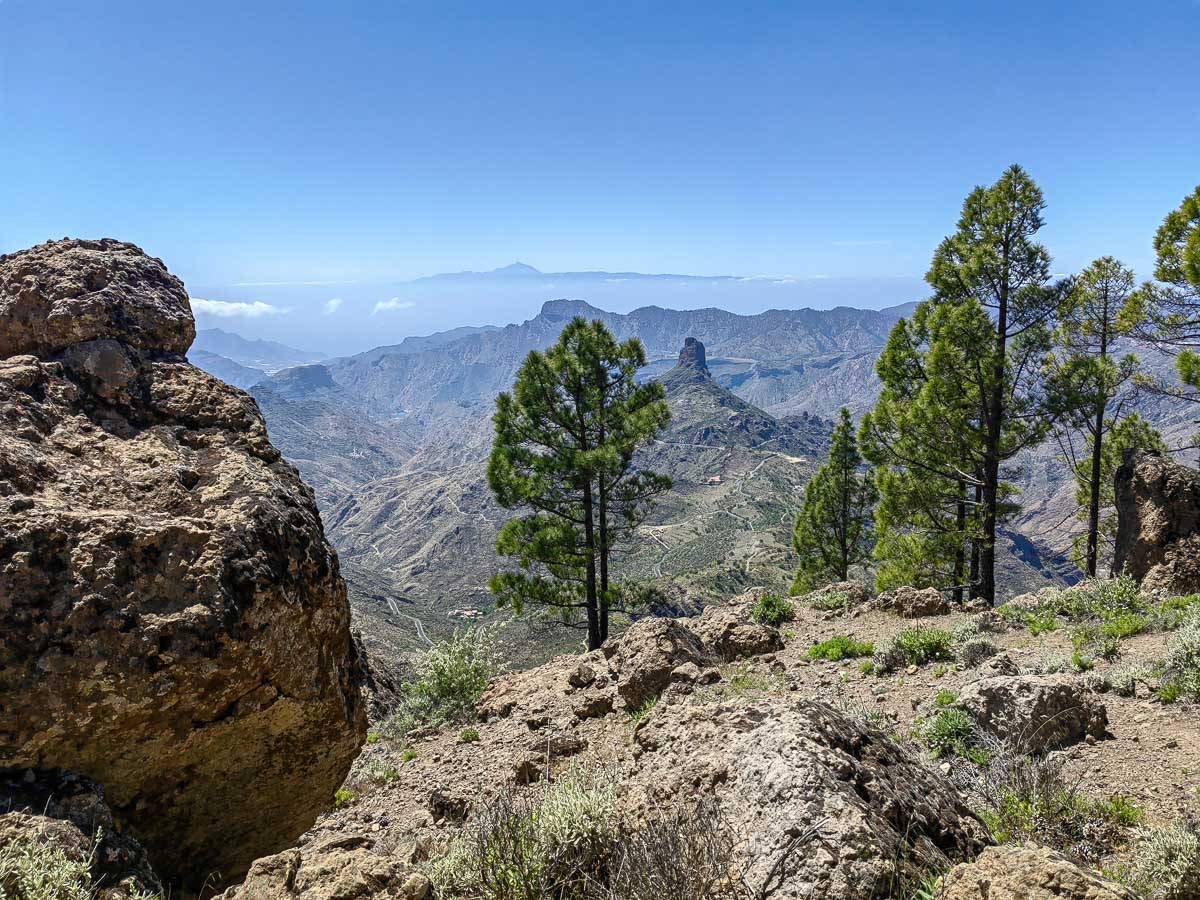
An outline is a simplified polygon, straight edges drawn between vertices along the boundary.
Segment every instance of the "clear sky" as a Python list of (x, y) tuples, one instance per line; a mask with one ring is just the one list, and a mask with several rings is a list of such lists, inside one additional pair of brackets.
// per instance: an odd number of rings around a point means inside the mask
[[(842, 278), (922, 275), (936, 242), (951, 229), (964, 193), (1020, 161), (1042, 185), (1049, 201), (1045, 239), (1063, 272), (1110, 252), (1147, 273), (1156, 224), (1200, 181), (1200, 97), (1195, 76), (1200, 43), (1200, 1), (1124, 2), (671, 2), (324, 2), (257, 0), (0, 0), (0, 253), (61, 235), (116, 236), (141, 244), (206, 295), (254, 303), (258, 282), (393, 282), (441, 271), (493, 268), (520, 259), (545, 271), (591, 269)], [(295, 309), (314, 311), (341, 291), (311, 285)], [(387, 326), (395, 338), (436, 321), (412, 315)]]

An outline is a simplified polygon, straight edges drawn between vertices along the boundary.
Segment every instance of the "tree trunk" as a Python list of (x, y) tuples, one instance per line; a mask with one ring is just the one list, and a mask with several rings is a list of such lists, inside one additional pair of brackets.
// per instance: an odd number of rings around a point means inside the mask
[(987, 430), (984, 455), (983, 490), (984, 516), (982, 526), (982, 545), (980, 555), (980, 581), (979, 596), (993, 607), (996, 599), (995, 570), (996, 536), (998, 512), (1000, 457), (1005, 413), (1004, 402), (1006, 368), (1008, 304), (1008, 281), (1010, 276), (1009, 249), (1006, 244), (1003, 251), (1002, 273), (999, 293), (991, 391), (989, 401), (985, 406)]
[(584, 485), (583, 497), (586, 558), (586, 596), (585, 601), (587, 617), (587, 649), (591, 651), (599, 648), (603, 642), (600, 625), (599, 606), (597, 599), (596, 549), (594, 521), (594, 507), (592, 489), (590, 481)]
[(965, 597), (964, 585), (965, 567), (965, 537), (966, 515), (966, 484), (959, 481), (959, 499), (957, 503), (956, 518), (957, 540), (954, 559), (953, 582), (955, 586), (953, 597), (955, 604), (963, 604)]
[(1098, 556), (1098, 532), (1100, 508), (1100, 485), (1102, 474), (1102, 439), (1105, 403), (1099, 403), (1096, 413), (1091, 465), (1086, 564), (1086, 572), (1089, 577), (1095, 577), (1097, 572)]
[[(980, 596), (979, 586), (980, 582), (980, 543), (977, 537), (972, 539), (971, 546), (970, 575), (970, 586), (969, 595), (972, 600)], [(982, 493), (981, 488), (977, 485), (974, 491), (974, 498), (977, 509), (980, 505)]]
[[(607, 490), (605, 478), (602, 474), (598, 481), (599, 501), (599, 531), (600, 535), (599, 560), (599, 628), (601, 642), (606, 641), (609, 635), (609, 574), (608, 563), (610, 550), (609, 539), (607, 499)], [(600, 438), (603, 440), (603, 431)]]

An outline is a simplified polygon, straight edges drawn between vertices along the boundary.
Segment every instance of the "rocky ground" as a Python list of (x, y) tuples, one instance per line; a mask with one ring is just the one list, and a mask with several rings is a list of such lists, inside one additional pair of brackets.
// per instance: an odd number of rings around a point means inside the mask
[[(692, 803), (713, 796), (736, 834), (748, 875), (765, 883), (764, 869), (783, 857), (788, 838), (814, 827), (800, 863), (783, 865), (783, 881), (770, 896), (915, 896), (920, 880), (974, 857), (991, 840), (966, 787), (979, 778), (979, 763), (951, 752), (938, 757), (921, 735), (942, 707), (963, 707), (983, 723), (981, 741), (1022, 733), (1030, 749), (1048, 752), (1083, 797), (1103, 803), (1122, 796), (1140, 811), (1134, 827), (1117, 829), (1083, 869), (1039, 856), (1011, 857), (1002, 849), (941, 883), (937, 896), (985, 897), (962, 886), (981, 871), (1017, 872), (1032, 885), (1060, 865), (1091, 892), (1060, 896), (1129, 897), (1114, 886), (1096, 888), (1094, 869), (1128, 869), (1139, 830), (1194, 815), (1200, 759), (1200, 707), (1162, 701), (1147, 671), (1166, 651), (1171, 631), (1150, 631), (1121, 640), (1115, 659), (1077, 657), (1085, 672), (1072, 666), (1074, 625), (1062, 617), (1054, 631), (1041, 631), (992, 612), (950, 611), (936, 592), (901, 591), (870, 602), (858, 588), (843, 609), (831, 609), (828, 592), (791, 603), (796, 618), (775, 629), (751, 621), (757, 591), (689, 620), (644, 620), (604, 652), (557, 658), (534, 670), (501, 676), (482, 695), (475, 722), (413, 731), (405, 737), (374, 731), (341, 796), (342, 805), (321, 818), (296, 852), (295, 869), (337, 867), (351, 883), (364, 878), (363, 860), (388, 860), (393, 885), (409, 884), (409, 896), (425, 896), (424, 872), (488, 806), (511, 791), (533, 793), (582, 766), (616, 778), (619, 815), (626, 821), (648, 821), (683, 797)], [(901, 665), (888, 673), (887, 646), (913, 628), (946, 631), (951, 657)], [(833, 661), (813, 658), (813, 647), (840, 635), (874, 646), (876, 654)], [(263, 896), (333, 897), (319, 890), (286, 892), (277, 882), (258, 881)], [(350, 841), (357, 861), (347, 869), (341, 846)], [(1025, 597), (1014, 608), (1036, 609), (1038, 598)], [(1124, 675), (1141, 672), (1129, 697)], [(966, 644), (976, 644), (979, 658), (963, 658)], [(993, 897), (1052, 895), (1000, 892)]]

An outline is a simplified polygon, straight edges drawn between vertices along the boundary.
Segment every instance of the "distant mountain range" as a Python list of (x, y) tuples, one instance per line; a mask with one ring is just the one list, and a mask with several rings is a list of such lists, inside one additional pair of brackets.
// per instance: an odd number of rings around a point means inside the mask
[(199, 329), (189, 353), (189, 358), (198, 366), (239, 387), (248, 387), (265, 377), (286, 368), (317, 362), (326, 358), (326, 353), (300, 350), (275, 341), (260, 339), (251, 340), (219, 328)]
[[(663, 381), (674, 414), (668, 433), (644, 453), (647, 463), (675, 477), (676, 485), (625, 560), (626, 573), (653, 582), (680, 605), (702, 603), (705, 595), (764, 583), (783, 588), (792, 560), (788, 536), (804, 483), (821, 457), (829, 421), (842, 405), (859, 415), (873, 404), (879, 388), (873, 365), (893, 325), (913, 304), (882, 309), (774, 310), (745, 317), (719, 309), (675, 310), (649, 306), (620, 315), (576, 299), (545, 302), (538, 315), (520, 324), (459, 328), (344, 357), (282, 369), (250, 386), (267, 419), (273, 441), (313, 487), (360, 613), (412, 637), (411, 616), (433, 635), (449, 627), (449, 610), (488, 605), (487, 580), (500, 564), (493, 553), (494, 534), (508, 513), (496, 508), (484, 479), (495, 395), (509, 388), (528, 351), (547, 347), (574, 315), (602, 319), (621, 339), (637, 336), (645, 343), (650, 361), (641, 376)], [(1072, 533), (1070, 477), (1050, 443), (1027, 456), (1014, 474), (1026, 507), (1007, 532), (1001, 567), (1008, 594), (1030, 589), (1074, 573), (1066, 554)], [(266, 343), (273, 363), (302, 352), (266, 342), (244, 342), (220, 332), (221, 348), (262, 365)], [(1177, 441), (1190, 426), (1190, 415), (1168, 404), (1146, 402), (1143, 409)], [(707, 370), (702, 372), (675, 364), (687, 336), (707, 344)], [(220, 376), (226, 364), (197, 349), (191, 357)], [(1152, 367), (1165, 368), (1167, 360), (1147, 358)]]

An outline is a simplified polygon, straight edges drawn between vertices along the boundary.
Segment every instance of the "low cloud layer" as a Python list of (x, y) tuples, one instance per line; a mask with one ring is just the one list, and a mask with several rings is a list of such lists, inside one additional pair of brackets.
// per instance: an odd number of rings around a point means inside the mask
[(416, 305), (414, 301), (408, 300), (402, 300), (396, 296), (385, 301), (380, 301), (375, 304), (371, 314), (374, 315), (384, 311), (388, 311), (410, 309)]
[(285, 310), (267, 303), (259, 301), (252, 302), (211, 300), (192, 297), (190, 302), (194, 312), (224, 318), (254, 318), (282, 314)]

